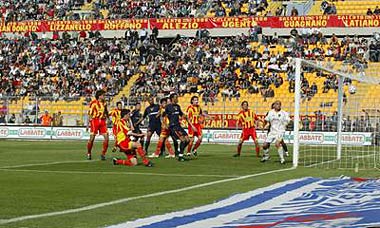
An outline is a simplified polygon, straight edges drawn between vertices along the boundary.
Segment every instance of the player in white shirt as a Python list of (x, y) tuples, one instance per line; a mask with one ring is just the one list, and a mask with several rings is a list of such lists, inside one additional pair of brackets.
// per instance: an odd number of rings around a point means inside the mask
[(286, 130), (286, 127), (290, 121), (289, 114), (285, 111), (281, 110), (281, 101), (276, 101), (273, 105), (273, 109), (269, 111), (266, 117), (265, 116), (266, 126), (269, 122), (270, 126), (270, 130), (267, 135), (267, 137), (263, 146), (264, 154), (261, 162), (264, 162), (270, 159), (269, 152), (270, 143), (274, 142), (279, 154), (280, 158), (280, 163), (283, 164), (285, 163), (284, 155), (284, 151), (281, 143)]

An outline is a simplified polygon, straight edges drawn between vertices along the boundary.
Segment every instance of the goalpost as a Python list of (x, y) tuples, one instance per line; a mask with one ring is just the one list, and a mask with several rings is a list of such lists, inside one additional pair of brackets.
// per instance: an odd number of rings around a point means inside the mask
[[(295, 63), (295, 88), (294, 111), (293, 137), (293, 166), (348, 169), (370, 169), (379, 168), (380, 154), (380, 126), (380, 66), (375, 63), (365, 64), (358, 62), (349, 63), (345, 62), (341, 63), (329, 61), (312, 61), (296, 58)], [(315, 95), (308, 87), (304, 79), (311, 83), (314, 81), (318, 91)]]

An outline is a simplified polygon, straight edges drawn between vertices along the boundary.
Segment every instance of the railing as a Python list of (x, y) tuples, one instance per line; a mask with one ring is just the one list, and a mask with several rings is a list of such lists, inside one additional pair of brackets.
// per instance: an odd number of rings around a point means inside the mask
[[(81, 99), (69, 102), (67, 101), (56, 101), (47, 97), (38, 97), (21, 99), (16, 97), (8, 97), (0, 99), (0, 125), (43, 125), (42, 117), (45, 113), (51, 117), (50, 126), (87, 126), (88, 122), (87, 112), (90, 99)], [(204, 121), (205, 128), (238, 129), (236, 116), (241, 109), (241, 102), (247, 100), (249, 103), (249, 108), (253, 110), (257, 113), (259, 120), (257, 124), (257, 128), (262, 129), (265, 115), (271, 108), (271, 104), (276, 100), (280, 98), (282, 102), (282, 109), (288, 112), (292, 117), (294, 112), (294, 102), (290, 93), (288, 97), (282, 96), (262, 98), (252, 95), (204, 97), (200, 96), (200, 104), (203, 111), (208, 114)], [(333, 132), (337, 130), (336, 113), (336, 104), (323, 98), (314, 97), (309, 100), (304, 98), (301, 105), (300, 131), (324, 131)], [(374, 132), (375, 129), (380, 130), (379, 126), (380, 122), (380, 110), (375, 107), (377, 100), (368, 101), (365, 107), (363, 105), (359, 106), (356, 99), (350, 97), (351, 101), (345, 107), (345, 117), (343, 125), (343, 131), (348, 132), (352, 131), (361, 132)], [(124, 108), (133, 109), (137, 103), (142, 103), (141, 114), (149, 104), (146, 97), (135, 97), (121, 99)], [(189, 103), (189, 98), (194, 94), (187, 94), (180, 98), (180, 104), (184, 113)], [(108, 111), (112, 110), (116, 105), (117, 100), (111, 98), (107, 98)], [(293, 125), (292, 120), (287, 129), (292, 130)], [(186, 127), (186, 122), (182, 121), (183, 126)], [(148, 124), (144, 121), (144, 127)]]

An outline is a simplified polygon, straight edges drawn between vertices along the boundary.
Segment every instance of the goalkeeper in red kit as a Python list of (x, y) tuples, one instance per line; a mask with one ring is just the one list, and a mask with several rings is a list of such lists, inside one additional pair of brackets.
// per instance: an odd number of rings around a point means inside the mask
[(237, 124), (241, 124), (243, 128), (241, 136), (238, 145), (237, 149), (237, 153), (233, 156), (235, 157), (239, 157), (241, 153), (242, 145), (243, 143), (251, 137), (254, 141), (256, 149), (256, 156), (259, 157), (260, 153), (260, 148), (258, 143), (256, 131), (255, 127), (258, 120), (257, 116), (253, 111), (248, 108), (248, 103), (247, 101), (243, 101), (241, 105), (242, 109), (237, 116)]
[(122, 153), (125, 153), (126, 159), (113, 158), (113, 164), (116, 165), (134, 166), (138, 164), (137, 159), (137, 153), (141, 157), (144, 165), (148, 167), (152, 167), (153, 165), (145, 155), (145, 151), (143, 149), (142, 145), (138, 142), (132, 141), (129, 136), (141, 137), (146, 136), (143, 134), (133, 133), (131, 129), (130, 114), (130, 110), (124, 109), (121, 112), (121, 120), (117, 124), (116, 130), (117, 140), (117, 145)]

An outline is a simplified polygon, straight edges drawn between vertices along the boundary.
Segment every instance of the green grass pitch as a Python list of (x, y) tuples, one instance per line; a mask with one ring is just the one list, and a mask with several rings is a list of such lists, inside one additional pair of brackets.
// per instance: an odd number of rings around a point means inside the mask
[[(255, 157), (252, 146), (243, 146), (242, 156), (238, 158), (232, 158), (237, 146), (223, 145), (202, 145), (197, 159), (181, 163), (175, 160), (162, 158), (152, 159), (156, 167), (148, 168), (141, 165), (136, 167), (112, 166), (111, 156), (124, 157), (120, 154), (107, 153), (107, 161), (98, 161), (101, 143), (96, 143), (92, 161), (85, 161), (86, 141), (0, 141), (0, 227), (57, 227), (64, 228), (81, 227), (85, 228), (112, 225), (148, 216), (180, 210), (211, 203), (237, 193), (241, 193), (290, 179), (308, 176), (327, 177), (344, 175), (366, 177), (380, 177), (379, 173), (371, 170), (355, 173), (349, 170), (304, 168), (267, 173), (266, 172), (291, 168), (291, 164), (279, 165), (276, 153), (272, 150), (272, 159), (267, 163), (260, 163), (259, 158)], [(129, 201), (84, 211), (78, 211), (51, 216), (45, 216), (47, 213), (65, 211), (127, 198), (137, 197)], [(149, 196), (149, 194), (169, 191), (174, 189), (173, 193), (156, 196)], [(199, 187), (198, 185), (223, 180), (227, 181)], [(4, 221), (21, 217), (19, 221), (4, 224)], [(42, 215), (23, 220), (27, 215)], [(241, 179), (236, 178), (247, 175), (253, 176)], [(197, 186), (191, 189), (182, 189), (191, 186)], [(150, 151), (156, 147), (152, 143)]]

